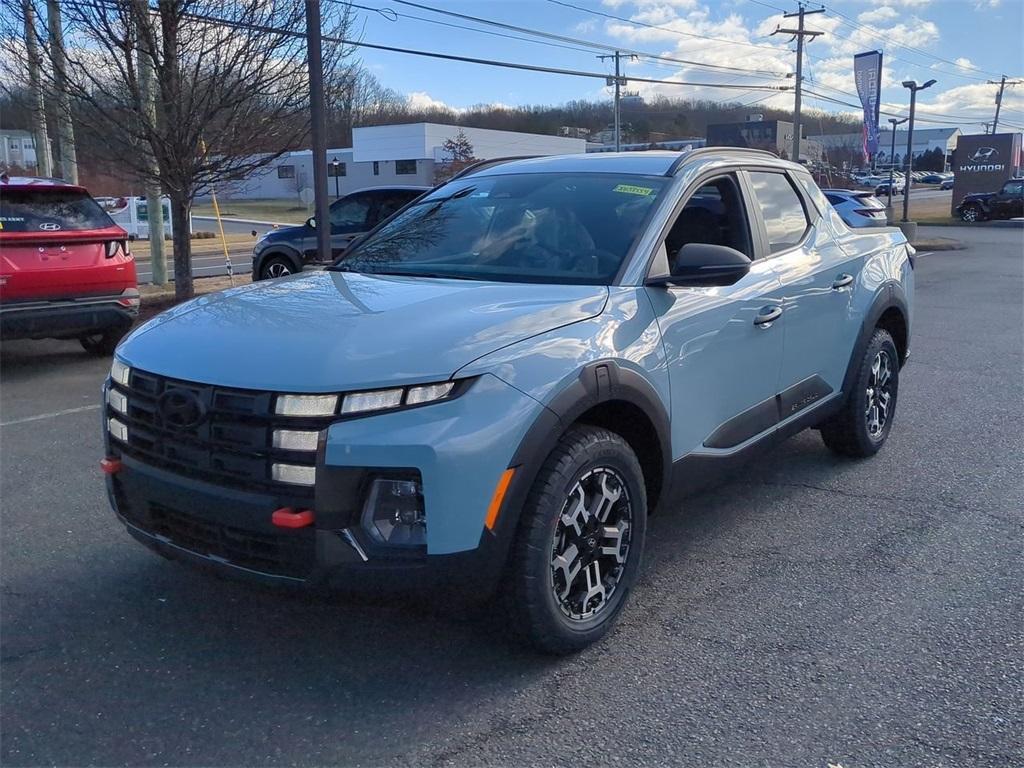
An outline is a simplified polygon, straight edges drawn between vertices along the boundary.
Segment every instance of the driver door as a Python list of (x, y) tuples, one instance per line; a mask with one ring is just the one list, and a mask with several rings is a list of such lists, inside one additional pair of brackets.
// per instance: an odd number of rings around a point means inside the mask
[[(783, 348), (782, 310), (768, 299), (781, 287), (776, 273), (765, 260), (753, 260), (749, 273), (732, 285), (717, 287), (645, 287), (655, 311), (666, 352), (671, 395), (673, 460), (694, 452), (709, 453), (728, 452), (773, 428), (777, 421), (776, 399)], [(724, 174), (705, 179), (685, 197), (653, 264), (650, 277), (667, 273), (675, 253), (687, 243), (710, 243), (732, 247), (752, 258), (754, 253), (749, 204), (738, 175)]]

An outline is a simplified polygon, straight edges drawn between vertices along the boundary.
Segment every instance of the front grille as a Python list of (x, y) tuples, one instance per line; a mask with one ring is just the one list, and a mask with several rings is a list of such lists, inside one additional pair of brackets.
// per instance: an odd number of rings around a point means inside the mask
[[(273, 428), (322, 430), (332, 421), (333, 417), (311, 418), (284, 417), (273, 414), (274, 394), (270, 392), (234, 389), (167, 378), (132, 368), (128, 387), (110, 385), (127, 396), (127, 414), (121, 415), (109, 408), (107, 414), (127, 423), (127, 442), (114, 443), (125, 454), (146, 464), (217, 484), (238, 488), (285, 493), (290, 497), (313, 498), (313, 487), (272, 481), (270, 466), (276, 462), (311, 466), (315, 464), (315, 453), (272, 448)], [(167, 425), (160, 413), (159, 402), (162, 395), (170, 389), (184, 390), (191, 393), (202, 403), (206, 415), (198, 425), (184, 428)]]
[(152, 501), (148, 506), (148, 521), (137, 520), (129, 511), (128, 518), (151, 534), (165, 538), (177, 546), (198, 554), (222, 559), (233, 565), (273, 575), (304, 579), (309, 577), (315, 561), (315, 541), (313, 528), (275, 533), (264, 533), (200, 519)]

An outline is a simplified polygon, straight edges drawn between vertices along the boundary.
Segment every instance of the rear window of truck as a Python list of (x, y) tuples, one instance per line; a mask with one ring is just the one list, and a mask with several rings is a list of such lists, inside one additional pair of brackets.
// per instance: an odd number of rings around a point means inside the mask
[(114, 222), (94, 199), (86, 193), (72, 190), (0, 189), (0, 232), (47, 232), (92, 230), (114, 226)]

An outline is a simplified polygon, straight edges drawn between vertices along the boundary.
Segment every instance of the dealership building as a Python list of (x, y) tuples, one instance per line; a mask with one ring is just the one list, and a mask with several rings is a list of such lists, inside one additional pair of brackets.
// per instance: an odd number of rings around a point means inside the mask
[[(938, 149), (942, 151), (947, 159), (951, 158), (961, 132), (960, 128), (925, 128), (915, 127), (913, 134), (912, 153), (915, 158), (923, 154)], [(853, 133), (812, 136), (810, 138), (822, 146), (826, 155), (831, 150), (848, 150), (852, 152), (859, 151), (863, 146), (863, 136), (861, 132)], [(892, 131), (882, 126), (880, 133), (878, 154), (875, 159), (878, 164), (889, 164), (893, 138)], [(905, 162), (907, 143), (907, 130), (897, 130), (895, 137), (895, 154), (900, 158), (900, 162)]]
[[(414, 123), (354, 128), (352, 147), (329, 149), (327, 153), (328, 195), (333, 196), (375, 186), (433, 185), (437, 167), (449, 160), (443, 148), (444, 143), (462, 131), (472, 146), (474, 157), (481, 160), (512, 156), (537, 156), (582, 153), (586, 151), (586, 139), (456, 126), (432, 123)], [(236, 182), (222, 191), (234, 199), (266, 199), (299, 198), (301, 190), (313, 187), (312, 151), (306, 150), (286, 153), (244, 181)]]

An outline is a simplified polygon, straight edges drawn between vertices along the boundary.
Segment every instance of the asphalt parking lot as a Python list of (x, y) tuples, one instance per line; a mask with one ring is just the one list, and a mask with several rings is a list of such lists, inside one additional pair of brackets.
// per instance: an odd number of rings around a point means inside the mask
[(919, 260), (913, 352), (901, 382), (896, 426), (883, 453), (863, 463), (836, 459), (807, 431), (725, 484), (653, 519), (641, 583), (615, 632), (594, 648), (568, 659), (540, 658), (509, 645), (499, 623), (481, 615), (443, 616), (412, 606), (380, 606), (337, 599), (291, 598), (205, 577), (154, 556), (129, 538), (108, 508), (97, 464), (101, 450), (97, 397), (109, 362), (87, 357), (73, 342), (15, 342), (4, 345), (0, 395), (2, 600), (0, 693), (3, 765), (549, 765), (672, 764), (702, 766), (1008, 766), (1024, 764), (1024, 538), (1024, 337), (1024, 232), (980, 227), (935, 231), (965, 240), (968, 250), (932, 253)]

